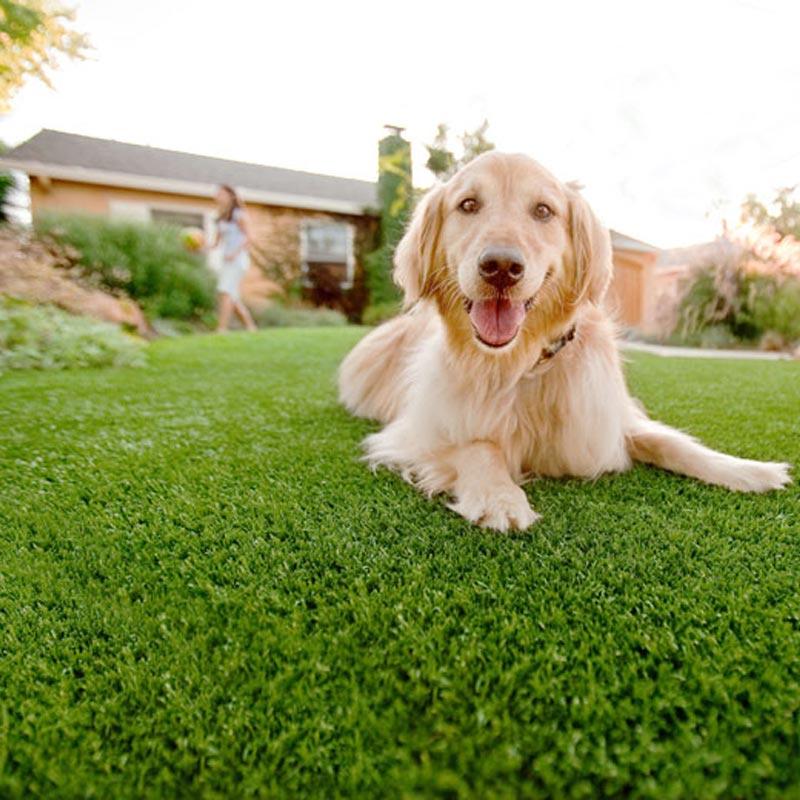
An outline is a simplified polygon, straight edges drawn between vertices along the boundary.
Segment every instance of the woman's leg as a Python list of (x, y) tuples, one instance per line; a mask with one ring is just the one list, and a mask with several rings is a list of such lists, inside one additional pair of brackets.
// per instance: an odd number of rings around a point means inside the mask
[(234, 311), (239, 318), (246, 329), (251, 332), (256, 331), (257, 327), (248, 309), (240, 299), (234, 300), (233, 307)]
[(218, 296), (218, 322), (216, 332), (223, 332), (227, 330), (234, 307), (234, 302), (230, 295), (226, 292), (221, 292)]

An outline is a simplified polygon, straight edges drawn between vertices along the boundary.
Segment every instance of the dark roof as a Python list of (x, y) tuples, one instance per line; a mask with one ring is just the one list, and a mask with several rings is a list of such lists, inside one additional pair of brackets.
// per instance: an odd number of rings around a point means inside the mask
[[(171, 180), (208, 186), (226, 183), (242, 189), (356, 205), (365, 210), (378, 207), (376, 183), (217, 158), (44, 129), (30, 139), (5, 153), (3, 159), (69, 168), (75, 167), (161, 180)], [(655, 253), (661, 252), (658, 248), (611, 230), (613, 249)]]
[(361, 204), (367, 208), (377, 205), (376, 184), (365, 181), (273, 167), (204, 156), (44, 129), (30, 139), (6, 153), (5, 158), (68, 167), (75, 167), (204, 184), (228, 183), (239, 188)]

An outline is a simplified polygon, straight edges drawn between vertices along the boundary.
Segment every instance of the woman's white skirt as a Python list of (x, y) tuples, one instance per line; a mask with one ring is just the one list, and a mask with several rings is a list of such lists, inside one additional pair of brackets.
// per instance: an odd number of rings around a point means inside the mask
[(239, 289), (239, 285), (249, 266), (249, 259), (247, 253), (241, 253), (235, 259), (228, 261), (223, 259), (221, 267), (218, 275), (217, 288), (219, 293), (227, 293), (233, 300), (240, 301)]

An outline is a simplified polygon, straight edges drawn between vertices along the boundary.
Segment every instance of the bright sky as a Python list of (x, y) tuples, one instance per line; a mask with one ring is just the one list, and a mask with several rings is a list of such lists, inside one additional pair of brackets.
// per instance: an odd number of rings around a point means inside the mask
[(800, 2), (796, 0), (529, 1), (371, 0), (293, 0), (289, 2), (154, 0), (83, 0), (77, 3), (79, 27), (88, 33), (96, 49), (91, 61), (64, 65), (55, 75), (55, 92), (32, 82), (18, 95), (11, 115), (0, 118), (0, 138), (13, 145), (44, 127), (272, 165), (368, 179), (376, 177), (376, 143), (386, 122), (405, 126), (414, 148), (416, 184), (429, 185), (423, 142), (430, 141), (440, 120), (458, 132), (490, 119), (490, 136), (500, 149), (530, 153), (563, 180), (578, 179), (603, 220), (616, 229), (664, 247), (707, 241), (719, 231), (719, 219), (751, 192), (767, 196), (776, 187), (800, 183)]

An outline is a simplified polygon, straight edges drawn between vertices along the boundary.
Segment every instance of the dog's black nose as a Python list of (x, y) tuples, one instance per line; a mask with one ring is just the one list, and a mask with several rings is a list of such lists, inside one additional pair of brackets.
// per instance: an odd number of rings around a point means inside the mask
[(523, 277), (525, 269), (522, 256), (516, 248), (504, 247), (491, 247), (485, 249), (481, 255), (479, 262), (479, 272), (483, 279), (499, 290), (503, 290), (517, 283)]

